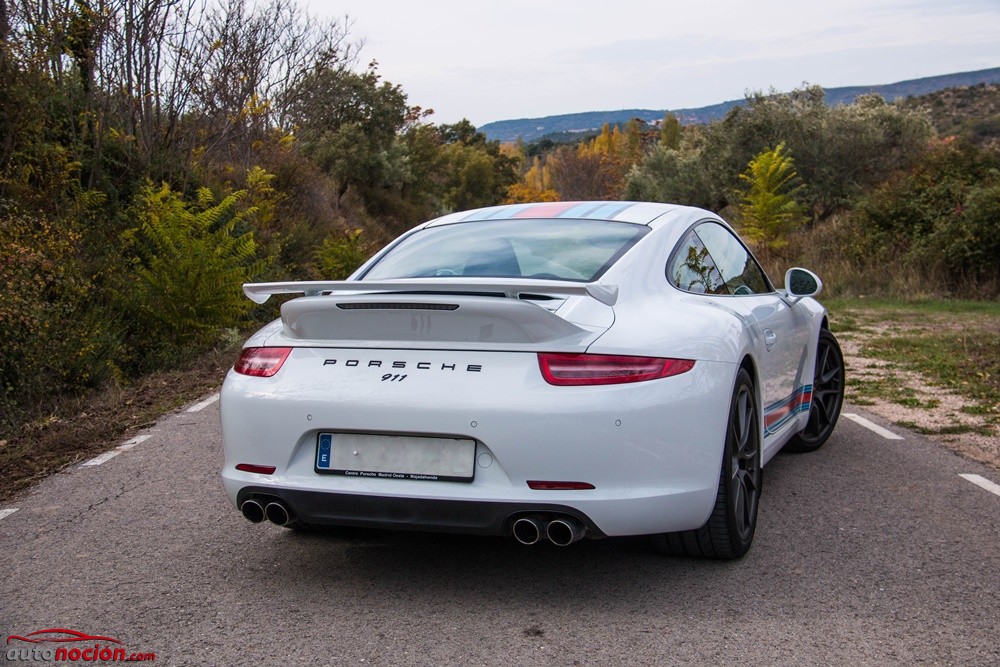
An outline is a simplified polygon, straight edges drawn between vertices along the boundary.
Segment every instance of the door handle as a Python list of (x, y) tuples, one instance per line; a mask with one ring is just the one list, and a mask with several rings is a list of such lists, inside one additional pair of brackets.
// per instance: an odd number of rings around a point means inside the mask
[(763, 333), (764, 333), (764, 337), (765, 347), (767, 351), (771, 351), (776, 344), (777, 336), (773, 331), (769, 329), (765, 329)]

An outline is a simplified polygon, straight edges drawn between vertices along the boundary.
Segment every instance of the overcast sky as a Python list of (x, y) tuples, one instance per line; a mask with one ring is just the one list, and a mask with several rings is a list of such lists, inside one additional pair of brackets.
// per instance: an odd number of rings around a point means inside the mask
[(832, 87), (875, 84), (1000, 66), (1000, 0), (538, 0), (299, 0), (311, 13), (325, 17), (351, 17), (351, 38), (365, 40), (361, 63), (375, 58), (385, 79), (402, 85), (412, 104), (435, 109), (434, 123), (451, 123), (465, 117), (478, 126), (491, 121), (578, 112), (629, 108), (672, 109), (697, 107), (742, 97), (746, 90), (790, 90), (806, 82)]

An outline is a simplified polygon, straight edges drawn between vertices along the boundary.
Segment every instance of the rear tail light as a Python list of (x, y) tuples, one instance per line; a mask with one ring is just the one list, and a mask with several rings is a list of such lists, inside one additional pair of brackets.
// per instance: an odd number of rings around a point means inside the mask
[(632, 356), (552, 353), (540, 353), (538, 357), (540, 369), (544, 378), (549, 384), (561, 386), (602, 385), (638, 382), (668, 377), (686, 372), (692, 368), (695, 362), (691, 360)]
[(292, 348), (284, 347), (260, 347), (258, 348), (244, 348), (234, 367), (234, 371), (241, 374), (262, 377), (270, 377), (277, 373), (291, 352)]

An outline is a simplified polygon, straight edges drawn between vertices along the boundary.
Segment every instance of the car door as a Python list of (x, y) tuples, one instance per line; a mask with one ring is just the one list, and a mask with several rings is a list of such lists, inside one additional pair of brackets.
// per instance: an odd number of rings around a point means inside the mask
[(730, 295), (725, 304), (747, 322), (754, 336), (760, 368), (765, 437), (773, 436), (792, 421), (793, 417), (803, 410), (808, 410), (810, 393), (803, 385), (801, 374), (807, 352), (808, 328), (805, 316), (789, 305), (773, 287), (755, 258), (732, 232), (722, 225), (708, 220), (696, 226), (694, 230), (711, 256)]

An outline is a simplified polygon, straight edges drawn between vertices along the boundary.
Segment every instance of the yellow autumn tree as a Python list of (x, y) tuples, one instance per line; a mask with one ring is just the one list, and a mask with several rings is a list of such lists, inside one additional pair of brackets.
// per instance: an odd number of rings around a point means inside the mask
[(802, 205), (793, 197), (801, 188), (792, 157), (787, 153), (783, 141), (773, 149), (766, 150), (751, 159), (745, 172), (739, 176), (747, 185), (747, 189), (743, 192), (738, 210), (743, 235), (766, 252), (779, 250), (788, 244), (787, 235), (805, 222), (806, 218)]
[(525, 173), (520, 182), (514, 183), (508, 188), (504, 203), (552, 202), (561, 200), (559, 194), (552, 186), (552, 169), (555, 158), (551, 156), (544, 164), (539, 156), (535, 156), (532, 161), (532, 165)]

